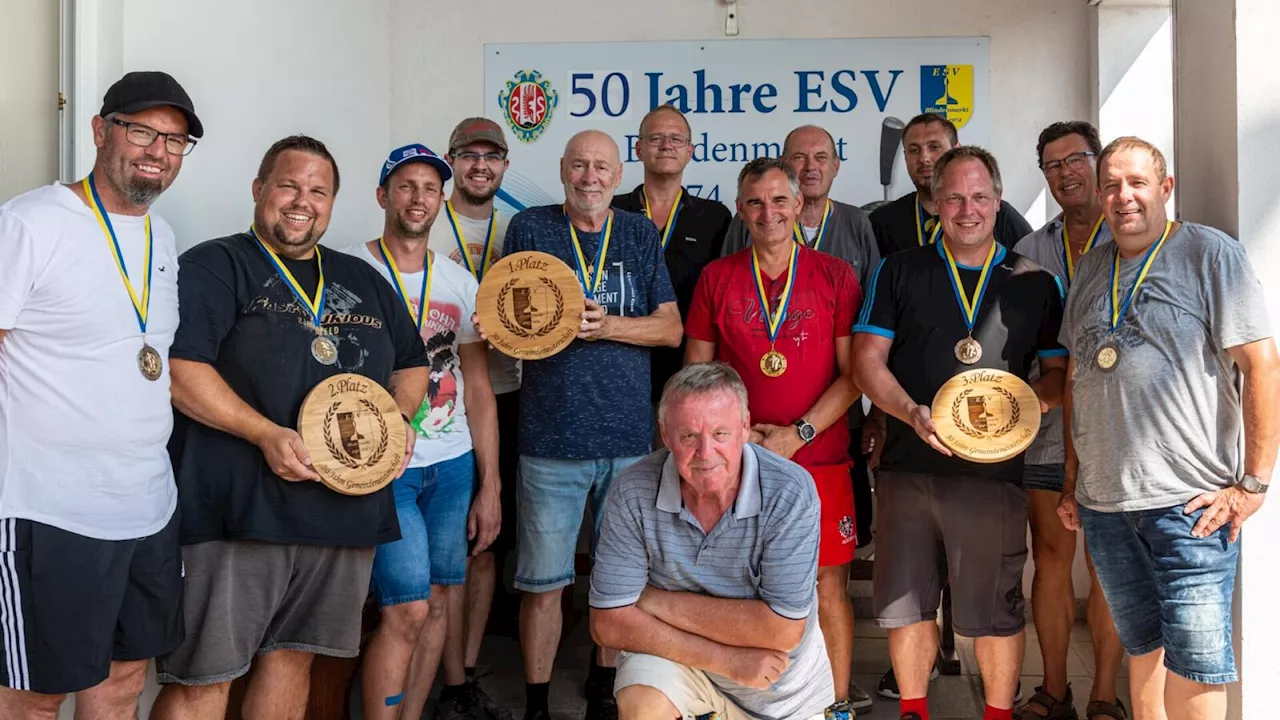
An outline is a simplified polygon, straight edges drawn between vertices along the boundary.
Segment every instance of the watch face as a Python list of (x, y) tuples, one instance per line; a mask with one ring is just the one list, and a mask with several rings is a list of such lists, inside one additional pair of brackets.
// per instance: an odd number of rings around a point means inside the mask
[(806, 423), (798, 426), (801, 437), (807, 442), (812, 440), (816, 434), (815, 428), (810, 424)]

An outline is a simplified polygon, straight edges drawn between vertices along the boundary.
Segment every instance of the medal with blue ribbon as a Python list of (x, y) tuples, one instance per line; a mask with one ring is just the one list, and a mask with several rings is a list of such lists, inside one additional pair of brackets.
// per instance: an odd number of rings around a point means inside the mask
[[(825, 208), (823, 216), (814, 238), (812, 249), (816, 250), (820, 250), (824, 239), (829, 220), (833, 211), (833, 205), (828, 198)], [(796, 242), (801, 245), (808, 246), (803, 230), (797, 218), (797, 222), (793, 226), (793, 235)]]
[(309, 315), (311, 326), (316, 335), (311, 344), (311, 352), (314, 359), (324, 365), (334, 365), (337, 361), (337, 346), (332, 340), (324, 335), (321, 322), (327, 290), (319, 245), (315, 247), (316, 260), (318, 271), (318, 280), (313, 302), (303, 291), (299, 283), (272, 248), (257, 234), (255, 226), (251, 225), (249, 230), (278, 276), (285, 282), (300, 305)]
[[(683, 195), (683, 188), (681, 188), (676, 197), (667, 218), (667, 222), (662, 231), (661, 241), (660, 246), (662, 253), (665, 253), (673, 233), (676, 221), (680, 211), (680, 205)], [(644, 202), (644, 214), (651, 220), (653, 220), (647, 195), (642, 185), (642, 195)]]
[(1159, 238), (1148, 250), (1142, 261), (1136, 279), (1121, 303), (1119, 293), (1121, 260), (1118, 247), (1113, 248), (1113, 270), (1111, 283), (1109, 337), (1099, 350), (1095, 359), (1097, 367), (1104, 372), (1111, 372), (1117, 367), (1120, 357), (1120, 349), (1115, 337), (1119, 327), (1130, 306), (1137, 289), (1144, 281), (1158, 254), (1169, 237), (1173, 225), (1173, 221), (1167, 221), (1164, 231)]
[(919, 194), (917, 193), (915, 199), (917, 241), (919, 246), (924, 246), (927, 237), (928, 244), (933, 244), (937, 241), (942, 230), (941, 224), (938, 218), (926, 218), (926, 214), (919, 200)]
[(393, 279), (393, 284), (398, 295), (405, 304), (420, 334), (425, 320), (429, 312), (430, 293), (433, 267), (431, 252), (427, 251), (424, 258), (423, 280), (422, 280), (416, 312), (410, 298), (407, 287), (391, 253), (385, 243), (384, 239), (380, 237), (378, 241), (379, 251), (384, 264), (388, 269)]
[(992, 241), (987, 257), (981, 269), (972, 297), (966, 294), (957, 264), (945, 240), (940, 244), (949, 269), (949, 276), (954, 292), (963, 314), (968, 335), (956, 344), (954, 351), (957, 360), (967, 365), (975, 364), (982, 358), (982, 347), (973, 337), (973, 329), (989, 282), (991, 269), (996, 253), (998, 243)]
[(82, 181), (82, 188), (92, 211), (110, 246), (114, 260), (135, 311), (135, 317), (143, 339), (143, 345), (137, 356), (137, 362), (140, 373), (148, 380), (155, 381), (162, 375), (163, 363), (160, 354), (146, 342), (152, 272), (152, 258), (154, 243), (149, 214), (144, 216), (144, 227), (145, 239), (143, 259), (144, 267), (140, 297), (131, 283), (121, 247), (108, 213), (99, 196), (93, 174), (91, 174)]
[[(1074, 280), (1075, 264), (1068, 235), (1067, 225), (1064, 218), (1062, 237), (1064, 266), (1066, 269), (1068, 286)], [(1091, 233), (1086, 242), (1080, 257), (1089, 252), (1095, 244), (1097, 237), (1104, 222), (1104, 216), (1100, 216), (1094, 226)]]
[(457, 243), (463, 263), (478, 282), (483, 279), (483, 274), (489, 269), (491, 257), (490, 253), (494, 243), (496, 228), (496, 210), (492, 210), (489, 220), (486, 238), (482, 250), (478, 266), (471, 254), (456, 213), (452, 206), (451, 201), (447, 200), (445, 204), (447, 216)]
[(792, 243), (786, 274), (786, 280), (776, 308), (771, 309), (756, 249), (752, 248), (752, 270), (761, 311), (765, 321), (767, 334), (770, 344), (770, 350), (760, 359), (760, 369), (768, 378), (780, 377), (787, 370), (787, 360), (775, 347), (776, 339), (786, 316), (793, 290), (800, 245)]
[(595, 301), (595, 294), (599, 289), (602, 281), (614, 216), (611, 210), (608, 215), (594, 265), (588, 263), (584, 254), (576, 231), (566, 209), (564, 213), (574, 251), (575, 272), (582, 287), (586, 298)]

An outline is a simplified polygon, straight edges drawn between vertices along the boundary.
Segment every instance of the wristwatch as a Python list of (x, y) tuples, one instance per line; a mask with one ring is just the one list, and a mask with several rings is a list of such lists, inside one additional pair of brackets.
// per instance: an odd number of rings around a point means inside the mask
[(817, 433), (816, 428), (810, 423), (803, 419), (794, 422), (793, 424), (797, 429), (799, 435), (806, 445), (812, 442)]
[(1268, 491), (1269, 484), (1261, 481), (1257, 476), (1250, 475), (1246, 475), (1236, 484), (1244, 491), (1251, 494), (1264, 494)]

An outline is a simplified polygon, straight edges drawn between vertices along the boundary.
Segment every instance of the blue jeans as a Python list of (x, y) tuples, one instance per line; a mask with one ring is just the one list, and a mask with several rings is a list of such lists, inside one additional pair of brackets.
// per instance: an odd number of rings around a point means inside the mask
[(574, 558), (585, 505), (590, 504), (593, 521), (592, 550), (599, 531), (605, 499), (613, 479), (627, 467), (639, 460), (642, 456), (589, 460), (570, 460), (542, 458), (520, 455), (520, 484), (517, 507), (517, 566), (513, 584), (517, 589), (527, 592), (544, 593), (570, 585), (575, 577)]
[(1080, 506), (1079, 511), (1087, 544), (1122, 643), (1131, 656), (1147, 654), (1164, 647), (1166, 669), (1201, 684), (1224, 684), (1237, 681), (1232, 642), (1232, 596), (1240, 544), (1228, 543), (1229, 524), (1207, 538), (1194, 538), (1190, 532), (1204, 510), (1185, 515), (1182, 506), (1134, 512), (1099, 513)]
[(410, 468), (392, 484), (401, 534), (400, 540), (378, 546), (375, 553), (372, 574), (372, 586), (380, 608), (430, 598), (432, 585), (459, 585), (465, 582), (467, 551), (467, 520), (473, 491), (474, 455), (469, 451), (463, 455), (425, 467)]

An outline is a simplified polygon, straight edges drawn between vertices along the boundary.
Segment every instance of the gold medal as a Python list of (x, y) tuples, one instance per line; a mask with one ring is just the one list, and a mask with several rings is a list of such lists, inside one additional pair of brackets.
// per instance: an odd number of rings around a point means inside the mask
[(310, 317), (311, 327), (317, 335), (311, 342), (311, 354), (316, 361), (327, 366), (337, 363), (337, 347), (333, 341), (322, 334), (322, 318), (327, 291), (320, 248), (316, 245), (315, 252), (318, 274), (317, 286), (313, 300), (309, 299), (296, 279), (270, 246), (266, 244), (256, 232), (255, 226), (250, 225), (250, 234), (257, 240), (259, 247), (280, 278), (284, 281), (302, 308)]
[(1113, 269), (1111, 285), (1110, 302), (1111, 315), (1109, 328), (1111, 336), (1099, 350), (1095, 358), (1096, 367), (1103, 372), (1111, 372), (1117, 366), (1121, 356), (1119, 346), (1115, 339), (1115, 335), (1131, 304), (1137, 289), (1145, 279), (1156, 257), (1169, 237), (1173, 226), (1173, 221), (1167, 221), (1164, 231), (1155, 243), (1147, 250), (1134, 283), (1129, 289), (1122, 301), (1119, 295), (1120, 277), (1120, 257), (1118, 247), (1113, 247)]
[(159, 379), (162, 373), (163, 367), (162, 359), (158, 351), (145, 343), (137, 356), (137, 362), (139, 370), (145, 379), (151, 381), (155, 381)]
[(961, 363), (968, 365), (972, 365), (978, 362), (982, 356), (982, 347), (976, 340), (971, 337), (966, 337), (958, 342), (955, 346), (954, 350), (955, 356)]
[(1113, 341), (1108, 341), (1099, 350), (1096, 356), (1096, 364), (1099, 370), (1106, 372), (1112, 372), (1118, 364), (1120, 357), (1120, 352), (1117, 344)]
[(787, 366), (787, 361), (784, 355), (772, 348), (760, 359), (760, 368), (764, 375), (773, 378), (779, 377), (785, 373)]
[(335, 343), (327, 337), (321, 336), (317, 336), (312, 341), (310, 347), (312, 356), (315, 360), (323, 365), (329, 366), (334, 365), (337, 361), (337, 348)]

